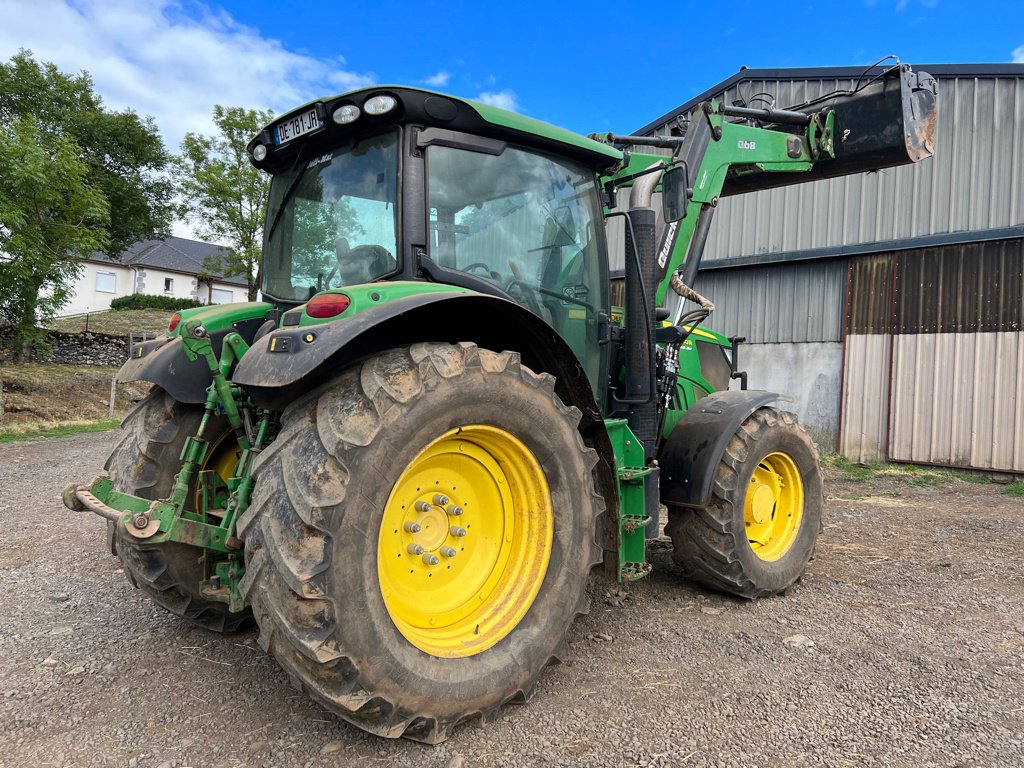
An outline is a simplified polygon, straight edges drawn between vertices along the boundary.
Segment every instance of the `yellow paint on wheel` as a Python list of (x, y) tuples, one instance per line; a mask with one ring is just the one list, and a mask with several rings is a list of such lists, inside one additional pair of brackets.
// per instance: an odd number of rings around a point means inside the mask
[(786, 453), (777, 452), (766, 455), (754, 470), (745, 498), (744, 519), (748, 541), (755, 554), (762, 560), (773, 561), (780, 559), (792, 546), (800, 529), (804, 507), (804, 491), (801, 476), (794, 460)]
[(411, 644), (429, 655), (446, 658), (466, 658), (492, 647), (511, 632), (525, 616), (540, 589), (550, 558), (553, 535), (553, 512), (547, 480), (533, 453), (515, 436), (497, 427), (471, 424), (449, 432), (434, 440), (412, 460), (395, 484), (385, 507), (378, 539), (378, 576), (384, 603), (396, 627)]
[[(208, 449), (207, 456), (202, 465), (197, 468), (201, 471), (212, 470), (226, 483), (234, 475), (241, 452), (233, 432), (228, 431)], [(194, 496), (193, 509), (200, 510), (200, 491), (197, 484)]]

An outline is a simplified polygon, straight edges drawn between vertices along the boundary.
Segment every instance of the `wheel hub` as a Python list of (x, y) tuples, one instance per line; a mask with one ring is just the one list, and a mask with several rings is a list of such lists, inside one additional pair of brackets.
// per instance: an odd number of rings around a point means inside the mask
[(449, 535), (450, 524), (447, 512), (433, 505), (430, 510), (424, 513), (419, 513), (409, 522), (419, 526), (419, 530), (409, 532), (414, 543), (421, 545), (425, 551), (432, 552), (438, 550), (445, 542)]

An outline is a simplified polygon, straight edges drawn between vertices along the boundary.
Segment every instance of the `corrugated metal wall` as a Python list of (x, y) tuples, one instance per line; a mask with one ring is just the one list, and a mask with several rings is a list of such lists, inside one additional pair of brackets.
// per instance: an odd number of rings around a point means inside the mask
[[(725, 198), (720, 203), (708, 242), (705, 259), (714, 260), (922, 237), (1024, 225), (1024, 77), (939, 77), (939, 102), (937, 152), (934, 158), (912, 166)], [(751, 100), (759, 91), (774, 94), (776, 106), (789, 106), (836, 89), (852, 87), (852, 79), (744, 81), (725, 92), (724, 101)]]
[(793, 402), (785, 407), (796, 413), (822, 451), (835, 451), (839, 424), (842, 323), (846, 281), (846, 259), (756, 267), (701, 271), (696, 287), (716, 304), (716, 310), (706, 325), (727, 335), (746, 337), (746, 342), (739, 349), (739, 366), (749, 372), (749, 387), (756, 389), (765, 389), (793, 397)]
[(716, 309), (707, 324), (716, 330), (729, 336), (745, 336), (748, 343), (773, 343), (838, 341), (842, 340), (842, 323), (846, 277), (846, 260), (831, 260), (723, 270), (707, 270), (699, 273), (696, 289), (715, 303)]
[(888, 439), (891, 337), (893, 306), (893, 264), (892, 253), (851, 259), (849, 268), (847, 333), (843, 366), (841, 409), (840, 452), (855, 462), (873, 463), (887, 458), (886, 448)]
[(839, 452), (854, 462), (871, 463), (886, 460), (889, 416), (890, 354), (891, 344), (889, 335), (850, 335), (846, 340), (843, 367)]
[(893, 346), (892, 411), (889, 457), (893, 460), (1007, 471), (1024, 472), (1024, 332), (968, 334), (897, 335)]
[(1018, 239), (906, 251), (853, 260), (850, 272), (849, 316), (844, 369), (841, 451), (853, 460), (869, 462), (884, 459), (1024, 473), (1024, 318), (1024, 240)]

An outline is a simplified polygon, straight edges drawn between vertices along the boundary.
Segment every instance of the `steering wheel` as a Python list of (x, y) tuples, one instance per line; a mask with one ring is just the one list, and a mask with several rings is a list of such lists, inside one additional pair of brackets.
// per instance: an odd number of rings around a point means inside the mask
[(490, 266), (482, 262), (475, 262), (459, 269), (459, 271), (470, 273), (474, 270), (482, 272), (484, 277), (490, 280), (496, 280), (500, 279), (500, 275), (491, 269)]
[(514, 288), (520, 289), (519, 292), (529, 309), (539, 316), (544, 317), (539, 300), (539, 292), (537, 287), (525, 281), (522, 269), (518, 263), (510, 259), (508, 263), (510, 269), (514, 275), (514, 279), (508, 283), (505, 289), (507, 293), (511, 293)]

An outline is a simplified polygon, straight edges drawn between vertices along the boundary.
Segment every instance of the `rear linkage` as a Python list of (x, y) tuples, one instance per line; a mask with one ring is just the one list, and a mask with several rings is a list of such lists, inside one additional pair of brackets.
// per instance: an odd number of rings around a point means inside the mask
[[(232, 368), (250, 347), (238, 333), (230, 332), (223, 339), (220, 360), (216, 355), (206, 329), (199, 319), (186, 323), (182, 337), (185, 354), (192, 360), (203, 358), (211, 369), (212, 383), (207, 389), (204, 414), (197, 434), (186, 439), (180, 458), (183, 463), (168, 499), (153, 501), (117, 491), (105, 475), (97, 476), (87, 485), (70, 485), (63, 493), (64, 505), (73, 510), (87, 509), (123, 528), (128, 535), (156, 543), (179, 542), (201, 548), (207, 577), (200, 585), (202, 596), (209, 600), (227, 603), (233, 613), (246, 608), (237, 586), (244, 575), (243, 542), (236, 537), (236, 521), (248, 506), (253, 488), (252, 467), (256, 455), (271, 442), (278, 428), (277, 411), (255, 410), (257, 421), (253, 424), (254, 405), (245, 393), (227, 380)], [(234, 431), (240, 452), (232, 477), (225, 482), (215, 470), (196, 471), (206, 460), (211, 445), (204, 437), (210, 420), (222, 412)], [(195, 511), (185, 510), (194, 476), (195, 480)], [(211, 563), (208, 559), (211, 554), (228, 556)]]

